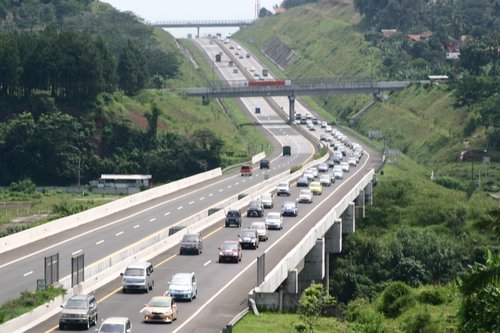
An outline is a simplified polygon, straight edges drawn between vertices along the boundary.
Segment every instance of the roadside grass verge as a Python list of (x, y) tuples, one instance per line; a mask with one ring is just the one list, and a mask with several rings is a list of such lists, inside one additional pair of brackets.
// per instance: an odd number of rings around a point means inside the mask
[(50, 286), (44, 290), (30, 292), (26, 291), (22, 292), (20, 297), (6, 302), (0, 308), (0, 324), (6, 322), (23, 314), (27, 313), (35, 308), (48, 302), (65, 293), (65, 289), (58, 287)]

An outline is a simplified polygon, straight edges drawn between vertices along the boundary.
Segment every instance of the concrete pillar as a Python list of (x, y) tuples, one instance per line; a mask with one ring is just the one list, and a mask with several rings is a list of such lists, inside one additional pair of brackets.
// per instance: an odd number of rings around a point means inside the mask
[(342, 214), (341, 218), (342, 220), (342, 233), (345, 234), (350, 234), (355, 232), (355, 208), (354, 203), (351, 202), (346, 209)]
[(200, 38), (200, 28), (198, 25), (197, 30), (197, 34), (196, 38)]
[(365, 194), (364, 190), (361, 190), (355, 200), (355, 214), (356, 218), (364, 218), (365, 216)]
[(260, 286), (264, 281), (265, 277), (265, 253), (264, 253), (258, 257), (257, 258), (257, 282), (256, 286)]
[(372, 182), (369, 182), (365, 188), (364, 190), (365, 194), (365, 204), (370, 205), (370, 207), (373, 203), (373, 195), (372, 197), (373, 186)]
[(334, 223), (330, 229), (325, 233), (325, 247), (326, 253), (341, 253), (342, 249), (342, 219), (335, 219)]
[(299, 273), (297, 269), (292, 270), (288, 271), (288, 274), (286, 282), (286, 292), (292, 294), (298, 294), (298, 277)]
[(294, 109), (295, 96), (291, 95), (292, 96), (288, 96), (289, 102), (289, 118), (288, 123), (291, 124), (293, 123), (294, 117), (295, 112)]
[(329, 259), (330, 255), (327, 251), (325, 254), (325, 275), (324, 284), (324, 288), (327, 292), (329, 295)]
[(315, 282), (317, 283), (322, 282), (325, 275), (325, 238), (320, 238), (322, 239), (317, 239), (316, 244), (311, 250), (304, 258), (304, 268), (299, 275), (299, 292), (301, 292), (306, 288), (312, 283)]

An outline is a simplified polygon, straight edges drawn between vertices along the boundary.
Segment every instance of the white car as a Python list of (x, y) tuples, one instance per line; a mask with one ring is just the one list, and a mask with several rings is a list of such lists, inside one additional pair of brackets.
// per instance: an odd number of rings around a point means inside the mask
[(283, 195), (290, 196), (290, 187), (288, 182), (279, 182), (277, 186), (277, 196)]
[(321, 128), (326, 128), (328, 126), (326, 121), (322, 121), (321, 124)]
[(326, 126), (325, 131), (328, 132), (332, 132), (332, 127), (330, 126)]
[(313, 199), (313, 195), (311, 191), (308, 189), (304, 189), (300, 191), (300, 192), (298, 200), (299, 203), (312, 203)]
[(356, 166), (357, 164), (357, 158), (355, 156), (351, 156), (347, 159), (349, 160), (347, 161), (350, 166)]
[(132, 331), (132, 327), (130, 319), (126, 317), (109, 317), (103, 321), (100, 327), (97, 331), (99, 333), (113, 332), (120, 333), (129, 333)]
[(197, 297), (197, 281), (194, 272), (188, 273), (177, 273), (173, 275), (170, 282), (168, 282), (168, 289), (165, 294), (166, 295), (170, 296), (176, 300), (187, 300), (191, 301)]
[(253, 229), (257, 231), (257, 234), (259, 238), (259, 241), (267, 241), (268, 239), (267, 228), (265, 222), (253, 222), (250, 227), (250, 229)]
[(274, 204), (273, 203), (273, 197), (272, 193), (265, 193), (261, 195), (259, 199), (263, 204), (264, 208), (273, 208)]
[(322, 173), (327, 172), (329, 168), (327, 163), (321, 163), (320, 165), (319, 163), (317, 170)]
[(305, 171), (310, 170), (311, 170), (314, 176), (314, 177), (318, 177), (318, 169), (316, 167), (312, 167), (308, 169)]
[(331, 176), (327, 174), (322, 174), (319, 178), (319, 182), (324, 186), (330, 186), (332, 182)]
[(274, 229), (281, 230), (283, 227), (283, 218), (279, 212), (269, 212), (267, 215), (265, 222), (267, 229)]
[(341, 162), (340, 165), (341, 166), (343, 171), (345, 172), (349, 172), (350, 166), (349, 168), (349, 163), (347, 162)]
[(310, 180), (308, 181), (312, 181), (315, 177), (314, 174), (315, 173), (311, 170), (308, 169), (304, 171), (303, 176), (304, 177), (308, 179)]
[(333, 175), (335, 179), (343, 179), (343, 171), (341, 166), (337, 165), (333, 168)]

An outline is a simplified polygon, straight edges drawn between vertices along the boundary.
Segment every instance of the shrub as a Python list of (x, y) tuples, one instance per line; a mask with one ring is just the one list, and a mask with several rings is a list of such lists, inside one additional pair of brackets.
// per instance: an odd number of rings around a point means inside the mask
[(427, 309), (424, 309), (410, 315), (403, 321), (403, 326), (404, 332), (409, 333), (438, 333), (442, 332), (440, 327), (433, 322), (431, 315)]
[(419, 302), (426, 304), (435, 305), (439, 305), (444, 303), (448, 301), (448, 298), (445, 292), (442, 288), (436, 287), (430, 287), (432, 288), (427, 288), (421, 291), (418, 297)]
[(25, 179), (23, 180), (19, 180), (21, 181), (11, 183), (9, 189), (13, 192), (17, 192), (27, 194), (31, 194), (35, 193), (36, 189), (36, 185), (29, 179)]
[(291, 168), (290, 171), (291, 174), (301, 169), (302, 167), (302, 165), (300, 164), (298, 165), (296, 165)]
[(408, 285), (403, 282), (399, 281), (395, 281), (388, 285), (383, 292), (381, 296), (381, 300), (380, 311), (384, 313), (388, 317), (393, 318), (397, 317), (406, 310), (410, 307), (414, 306), (416, 302), (411, 289)]
[(461, 181), (451, 177), (443, 176), (435, 179), (434, 182), (439, 185), (447, 188), (456, 190), (465, 191), (467, 187), (467, 185)]

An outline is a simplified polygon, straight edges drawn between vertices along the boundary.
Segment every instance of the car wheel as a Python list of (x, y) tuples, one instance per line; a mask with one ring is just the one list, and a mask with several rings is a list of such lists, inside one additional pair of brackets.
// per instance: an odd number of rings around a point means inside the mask
[(91, 325), (91, 321), (90, 317), (89, 317), (86, 323), (86, 328), (87, 330), (90, 329)]
[(65, 328), (64, 324), (60, 323), (59, 324), (59, 330), (62, 330), (60, 331), (64, 330), (64, 326)]
[(98, 321), (98, 315), (97, 312), (94, 320), (94, 326), (96, 326)]

